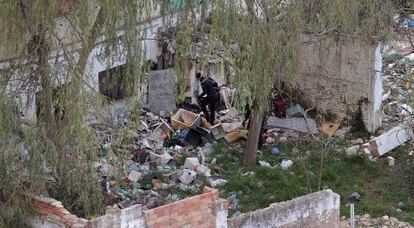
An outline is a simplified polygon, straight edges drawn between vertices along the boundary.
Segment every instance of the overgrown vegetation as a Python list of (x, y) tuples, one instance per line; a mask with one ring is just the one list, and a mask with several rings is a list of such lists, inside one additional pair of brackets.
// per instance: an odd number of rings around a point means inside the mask
[(355, 111), (350, 114), (350, 118), (349, 123), (352, 128), (351, 129), (351, 130), (355, 137), (359, 137), (364, 138), (368, 137), (370, 134), (367, 129), (364, 122), (364, 119), (362, 110), (363, 100), (358, 101), (358, 105)]
[[(99, 40), (99, 59), (102, 63), (125, 60), (127, 90), (137, 92), (141, 85), (145, 85), (145, 74), (142, 70), (142, 41), (146, 35), (137, 24), (137, 18), (144, 19), (159, 1), (124, 0), (120, 1), (106, 0), (93, 1), (98, 5), (91, 6), (89, 0), (78, 0), (72, 11), (64, 14), (59, 13), (61, 1), (39, 0), (5, 0), (0, 2), (0, 14), (2, 30), (0, 48), (13, 55), (5, 57), (13, 59), (8, 66), (0, 71), (0, 201), (4, 207), (0, 207), (0, 223), (20, 227), (29, 210), (25, 210), (29, 204), (20, 198), (20, 194), (35, 195), (47, 192), (63, 202), (65, 207), (80, 216), (87, 217), (94, 216), (104, 211), (96, 173), (92, 166), (99, 150), (93, 135), (84, 122), (86, 116), (93, 114), (99, 107), (101, 96), (90, 88), (89, 82), (92, 78), (89, 72), (85, 72), (89, 56)], [(188, 7), (180, 17), (175, 46), (178, 60), (176, 64), (186, 75), (191, 59), (187, 56), (194, 48), (192, 36), (200, 30), (195, 26), (198, 12), (204, 17), (209, 7), (213, 9), (210, 33), (194, 36), (207, 38), (211, 43), (206, 53), (210, 54), (224, 48), (224, 54), (220, 58), (236, 70), (230, 81), (237, 87), (236, 106), (240, 109), (252, 106), (263, 112), (266, 108), (269, 95), (275, 81), (282, 74), (293, 75), (299, 58), (298, 49), (303, 44), (300, 38), (303, 33), (330, 32), (366, 38), (381, 36), (387, 31), (392, 8), (389, 1), (377, 0), (356, 0), (290, 1), (290, 5), (282, 1), (245, 1), (246, 8), (237, 0), (204, 1), (199, 7)], [(36, 96), (39, 112), (37, 118), (22, 122), (14, 98), (21, 98), (20, 108), (30, 104)], [(298, 194), (316, 189), (309, 182), (308, 190), (299, 189), (300, 184), (290, 185)], [(257, 170), (262, 176), (279, 177), (280, 173), (268, 172), (258, 166)], [(178, 77), (177, 98), (183, 92), (184, 82)], [(15, 161), (17, 144), (21, 145), (23, 155)], [(230, 47), (236, 43), (241, 52), (231, 54)], [(79, 50), (71, 50), (68, 44), (79, 43)], [(68, 31), (57, 30), (62, 23), (69, 26)], [(249, 150), (255, 154), (257, 142), (253, 141)], [(254, 207), (265, 204), (263, 199), (251, 205)], [(58, 85), (64, 88), (58, 93), (54, 91)], [(123, 36), (118, 37), (120, 28), (124, 31)], [(245, 168), (234, 167), (236, 173)], [(236, 180), (232, 180), (228, 186), (236, 185)], [(209, 59), (205, 55), (202, 62), (207, 63)], [(279, 199), (290, 196), (282, 194)], [(164, 22), (170, 23), (168, 16)], [(66, 80), (61, 81), (62, 74)]]
[[(401, 146), (392, 153), (396, 160), (396, 167), (389, 168), (386, 159), (379, 159), (375, 161), (371, 161), (363, 155), (347, 156), (343, 150), (345, 141), (327, 141), (322, 143), (311, 141), (303, 141), (296, 145), (288, 144), (278, 145), (281, 153), (276, 155), (271, 155), (268, 150), (264, 150), (263, 155), (257, 159), (266, 161), (273, 165), (279, 164), (283, 159), (291, 159), (294, 163), (290, 169), (284, 170), (277, 168), (267, 168), (259, 166), (248, 168), (242, 166), (242, 154), (236, 150), (228, 149), (224, 146), (219, 144), (215, 146), (215, 152), (210, 156), (217, 159), (219, 167), (223, 168), (224, 172), (220, 172), (220, 176), (229, 181), (223, 188), (224, 192), (222, 197), (226, 198), (229, 193), (236, 192), (241, 212), (246, 212), (266, 207), (271, 203), (289, 200), (293, 198), (328, 188), (341, 195), (341, 214), (349, 217), (349, 195), (357, 191), (363, 199), (359, 202), (354, 202), (357, 214), (363, 214), (368, 213), (373, 217), (383, 216), (385, 214), (399, 218), (414, 224), (414, 196), (412, 190), (412, 184), (413, 164), (408, 152), (409, 146)], [(396, 211), (397, 208), (402, 209), (400, 213)], [(231, 213), (235, 212), (234, 208)]]

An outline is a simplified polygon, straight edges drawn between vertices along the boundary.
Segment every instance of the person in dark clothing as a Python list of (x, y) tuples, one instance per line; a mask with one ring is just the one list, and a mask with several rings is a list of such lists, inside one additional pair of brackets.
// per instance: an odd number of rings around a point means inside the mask
[[(217, 82), (216, 82), (210, 77), (203, 77), (202, 78), (201, 73), (197, 72), (196, 77), (200, 80), (202, 89), (202, 93), (198, 96), (198, 102), (208, 122), (213, 125), (215, 118), (215, 110), (219, 102), (220, 97), (219, 94), (219, 90)], [(208, 109), (207, 111), (207, 107), (208, 105)]]

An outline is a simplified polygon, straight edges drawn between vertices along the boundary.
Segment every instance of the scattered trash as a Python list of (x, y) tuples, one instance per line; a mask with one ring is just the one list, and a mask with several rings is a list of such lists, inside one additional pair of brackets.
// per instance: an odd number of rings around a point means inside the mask
[(393, 167), (395, 164), (395, 158), (390, 156), (387, 157), (389, 167)]
[(363, 144), (364, 143), (363, 139), (359, 138), (357, 139), (355, 139), (350, 141), (352, 145), (353, 144), (355, 145), (358, 144)]
[(287, 109), (286, 112), (287, 116), (292, 117), (303, 117), (304, 115), (304, 111), (305, 111), (303, 107), (301, 105), (297, 104)]
[(279, 148), (277, 147), (272, 147), (270, 150), (270, 154), (275, 155), (279, 154), (280, 152)]
[(282, 170), (286, 170), (290, 168), (293, 164), (293, 161), (291, 160), (283, 160), (280, 165), (280, 166)]
[(276, 139), (271, 137), (267, 137), (266, 139), (266, 143), (268, 144), (272, 144), (276, 143)]
[(201, 165), (200, 164), (198, 158), (190, 157), (191, 158), (186, 158), (184, 165), (184, 168), (187, 169), (192, 170), (196, 170), (197, 167)]
[(240, 211), (236, 211), (231, 217), (233, 218), (241, 216), (242, 213)]
[(401, 106), (403, 109), (401, 112), (402, 115), (407, 115), (405, 116), (410, 115), (414, 114), (413, 113), (413, 110), (410, 106), (406, 104), (402, 104)]
[(196, 167), (196, 170), (197, 174), (202, 175), (206, 177), (212, 176), (211, 175), (211, 171), (208, 167), (203, 165), (200, 165)]
[(165, 121), (161, 119), (162, 123), (156, 128), (154, 130), (150, 135), (150, 138), (155, 141), (160, 141), (164, 139), (164, 135), (167, 134), (168, 134), (174, 130), (165, 122)]
[(192, 170), (187, 169), (183, 169), (185, 170), (182, 170), (182, 174), (179, 176), (179, 180), (184, 184), (188, 184), (187, 185), (191, 183), (195, 180), (196, 176), (196, 172)]
[(222, 186), (226, 184), (227, 182), (227, 181), (223, 179), (219, 179), (213, 180), (209, 179), (209, 182), (210, 186), (214, 188)]
[(353, 192), (355, 193), (352, 193), (349, 197), (351, 201), (355, 201), (360, 202), (361, 201), (361, 197), (359, 193), (357, 192)]
[(268, 162), (264, 161), (259, 161), (260, 166), (267, 168), (273, 168)]
[(355, 145), (355, 146), (350, 147), (345, 150), (347, 151), (345, 151), (348, 156), (352, 156), (357, 154), (360, 147), (359, 145)]
[(288, 141), (286, 137), (280, 137), (279, 141), (282, 143), (284, 143)]
[(152, 181), (153, 189), (156, 190), (161, 189), (162, 187), (162, 183), (161, 181), (157, 179), (153, 179)]
[(403, 211), (399, 208), (397, 208), (396, 211), (396, 213), (401, 213)]
[(410, 28), (414, 28), (414, 19), (409, 18), (405, 18), (402, 22), (402, 26), (404, 26)]
[(131, 171), (128, 176), (128, 179), (133, 182), (136, 182), (142, 179), (143, 174), (139, 172), (135, 171)]

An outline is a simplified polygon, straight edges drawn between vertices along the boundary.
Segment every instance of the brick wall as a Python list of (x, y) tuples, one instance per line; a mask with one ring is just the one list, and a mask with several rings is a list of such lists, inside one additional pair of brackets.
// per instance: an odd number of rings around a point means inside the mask
[(289, 201), (272, 204), (269, 207), (255, 211), (246, 213), (234, 218), (228, 219), (228, 224), (229, 228), (265, 228), (269, 227), (290, 228), (302, 227), (311, 228), (339, 228), (340, 202), (340, 196), (330, 190), (326, 190), (299, 197)]
[(49, 198), (40, 198), (36, 199), (34, 204), (38, 215), (29, 221), (32, 227), (47, 228), (74, 227), (72, 228), (110, 228), (114, 227), (125, 228), (135, 228), (178, 227), (182, 228), (187, 227), (206, 227), (227, 228), (227, 213), (228, 205), (227, 201), (219, 198), (218, 190), (205, 187), (203, 194), (191, 197), (147, 211), (143, 212), (141, 205), (135, 205), (124, 209), (120, 209), (116, 207), (108, 207), (105, 215), (91, 220), (82, 219), (71, 214), (62, 206), (60, 202)]
[(285, 228), (292, 227), (311, 227), (334, 228), (339, 227), (340, 196), (330, 190), (326, 190), (299, 197), (289, 201), (272, 204), (266, 208), (243, 214), (235, 218), (227, 219), (228, 201), (219, 198), (218, 190), (205, 187), (203, 194), (191, 197), (147, 211), (142, 211), (141, 205), (135, 205), (124, 209), (120, 209), (116, 207), (108, 207), (107, 211), (105, 215), (92, 220), (88, 220), (76, 217), (63, 208), (60, 202), (49, 198), (39, 198), (35, 199), (35, 208), (39, 215), (30, 219), (30, 224), (35, 228), (60, 228), (64, 227), (83, 228), (155, 228), (159, 227), (184, 228), (201, 227), (232, 228), (241, 227), (245, 228), (256, 227), (280, 227)]
[(224, 227), (217, 225), (221, 222), (216, 220), (216, 215), (222, 211), (227, 211), (227, 205), (226, 201), (219, 199), (218, 190), (212, 189), (206, 187), (203, 194), (191, 197), (144, 212), (145, 220), (149, 228), (173, 227), (189, 227), (187, 228), (196, 227)]
[(33, 201), (33, 206), (38, 216), (29, 219), (29, 223), (33, 227), (49, 228), (68, 227), (86, 227), (89, 222), (85, 219), (79, 218), (66, 210), (60, 202), (51, 198), (45, 197), (36, 197)]

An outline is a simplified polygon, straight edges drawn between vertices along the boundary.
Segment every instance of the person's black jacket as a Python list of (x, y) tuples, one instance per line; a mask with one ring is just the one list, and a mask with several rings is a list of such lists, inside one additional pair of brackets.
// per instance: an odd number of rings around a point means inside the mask
[(207, 94), (207, 98), (210, 99), (218, 99), (219, 97), (219, 90), (217, 82), (215, 82), (212, 78), (208, 77), (202, 80), (201, 81), (201, 86), (203, 91), (201, 95), (200, 93), (200, 97), (202, 97)]

